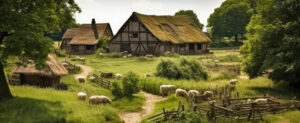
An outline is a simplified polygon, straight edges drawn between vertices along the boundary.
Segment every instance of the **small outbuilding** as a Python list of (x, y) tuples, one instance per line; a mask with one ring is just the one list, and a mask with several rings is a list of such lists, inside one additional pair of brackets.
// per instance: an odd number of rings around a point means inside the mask
[(212, 41), (194, 22), (190, 17), (185, 15), (171, 16), (144, 15), (139, 13), (133, 12), (133, 13), (120, 29), (115, 36), (111, 39), (109, 49), (110, 52), (121, 52), (126, 51), (131, 54), (142, 55), (150, 54), (155, 55), (163, 55), (166, 51), (175, 52), (182, 55), (189, 54), (199, 54), (208, 52), (208, 44)]
[(100, 37), (104, 35), (108, 37), (110, 40), (113, 35), (111, 28), (109, 23), (96, 23), (94, 18), (91, 23), (91, 24), (81, 24), (79, 28), (76, 28), (68, 29), (63, 36), (61, 46), (59, 47), (64, 48), (66, 48), (67, 52), (71, 54), (91, 54), (95, 52), (95, 50), (99, 47), (97, 47), (99, 40)]
[(69, 74), (67, 70), (55, 55), (50, 54), (48, 55), (48, 59), (46, 62), (47, 66), (45, 69), (39, 70), (38, 71), (35, 67), (35, 64), (28, 64), (25, 66), (22, 65), (18, 66), (18, 65), (14, 67), (13, 73), (14, 75), (18, 75), (20, 84), (23, 85), (34, 85), (42, 87), (46, 87), (55, 85), (60, 83), (60, 80), (61, 76)]

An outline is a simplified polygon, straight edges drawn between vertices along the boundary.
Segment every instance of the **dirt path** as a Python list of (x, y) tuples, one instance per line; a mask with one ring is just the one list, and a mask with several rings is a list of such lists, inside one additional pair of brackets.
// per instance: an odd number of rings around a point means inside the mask
[(83, 72), (79, 74), (74, 75), (75, 79), (76, 79), (81, 76), (86, 77), (84, 78), (88, 79), (86, 78), (89, 73), (92, 72), (93, 69), (91, 67), (83, 65), (77, 64), (76, 65), (80, 66)]
[(136, 112), (124, 112), (120, 114), (120, 116), (125, 123), (137, 123), (141, 122), (142, 118), (143, 117), (148, 115), (153, 111), (155, 102), (161, 101), (165, 99), (164, 98), (160, 96), (153, 95), (145, 92), (142, 92), (142, 93), (144, 96), (146, 100), (145, 101), (143, 105), (141, 110)]

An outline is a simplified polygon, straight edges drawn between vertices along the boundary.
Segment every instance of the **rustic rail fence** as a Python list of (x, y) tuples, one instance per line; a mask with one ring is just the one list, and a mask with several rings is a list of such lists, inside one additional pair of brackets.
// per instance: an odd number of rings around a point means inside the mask
[(106, 80), (102, 77), (97, 76), (99, 75), (94, 74), (91, 76), (95, 77), (95, 79), (91, 81), (98, 83), (102, 86), (106, 88), (110, 88), (111, 86), (111, 81), (110, 80)]
[(10, 74), (12, 75), (7, 75), (8, 81), (10, 85), (20, 85), (21, 83), (20, 78), (20, 74)]
[(178, 110), (170, 110), (172, 111), (165, 110), (165, 109), (164, 107), (162, 112), (151, 117), (147, 118), (147, 120), (156, 122), (163, 121), (171, 120), (175, 120), (179, 118), (179, 114), (183, 111), (185, 110), (184, 107), (185, 106), (181, 104), (181, 103), (180, 101), (177, 109)]

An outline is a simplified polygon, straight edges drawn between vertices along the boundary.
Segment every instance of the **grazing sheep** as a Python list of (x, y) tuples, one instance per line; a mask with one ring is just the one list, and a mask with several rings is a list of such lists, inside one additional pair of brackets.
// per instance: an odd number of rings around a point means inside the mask
[(202, 94), (208, 98), (212, 98), (213, 96), (213, 92), (211, 91), (206, 91)]
[(83, 65), (85, 62), (85, 58), (84, 57), (80, 58), (79, 62), (80, 60)]
[(93, 81), (97, 78), (94, 76), (90, 76), (89, 80), (92, 81)]
[(187, 97), (188, 97), (188, 94), (186, 90), (182, 89), (176, 89), (175, 94), (176, 96)]
[(236, 85), (238, 81), (237, 79), (231, 79), (230, 81), (230, 85)]
[(267, 99), (259, 98), (254, 101), (256, 103), (267, 103), (269, 101)]
[(118, 81), (119, 80), (122, 78), (122, 74), (118, 73), (115, 75), (115, 77)]
[(89, 99), (89, 103), (92, 104), (111, 104), (111, 100), (107, 97), (105, 96), (101, 96), (97, 95), (95, 96), (91, 96)]
[(153, 58), (153, 55), (152, 54), (148, 54), (144, 56), (148, 58)]
[(249, 98), (246, 103), (248, 104), (252, 102), (251, 98), (250, 100)]
[(214, 60), (215, 63), (220, 63), (220, 60)]
[(196, 90), (189, 90), (188, 92), (188, 96), (189, 100), (193, 100), (194, 96), (199, 95), (199, 92)]
[(127, 58), (127, 56), (123, 56), (123, 58)]
[(78, 99), (81, 100), (86, 100), (87, 94), (83, 92), (79, 92), (77, 95)]
[(132, 54), (128, 54), (127, 57), (132, 57)]
[(176, 88), (175, 85), (161, 85), (160, 88), (160, 92), (162, 95), (163, 96), (167, 95), (173, 91), (175, 91)]
[(77, 55), (75, 60), (77, 61), (80, 61), (80, 57), (78, 56)]
[(84, 83), (85, 81), (85, 77), (83, 76), (78, 76), (77, 78), (80, 83)]

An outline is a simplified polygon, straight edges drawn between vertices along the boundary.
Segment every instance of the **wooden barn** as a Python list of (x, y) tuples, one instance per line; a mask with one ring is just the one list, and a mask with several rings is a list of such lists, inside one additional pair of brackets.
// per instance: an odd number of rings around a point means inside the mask
[(98, 48), (97, 45), (100, 37), (103, 35), (107, 36), (110, 39), (113, 35), (111, 28), (109, 23), (96, 23), (94, 18), (93, 20), (92, 18), (92, 23), (90, 24), (83, 24), (78, 28), (68, 29), (65, 33), (62, 40), (61, 48), (67, 47), (66, 48), (67, 52), (73, 54), (89, 54), (94, 53), (94, 51)]
[(29, 64), (25, 66), (15, 66), (13, 72), (14, 75), (18, 75), (19, 79), (19, 83), (17, 84), (26, 85), (34, 85), (42, 87), (46, 87), (55, 85), (60, 83), (60, 77), (68, 74), (68, 72), (63, 65), (55, 55), (48, 55), (48, 59), (46, 62), (47, 66), (46, 68), (42, 70), (38, 70), (36, 69), (34, 64)]
[(211, 40), (192, 20), (190, 17), (184, 15), (174, 16), (166, 16), (146, 15), (134, 12), (133, 13), (112, 39), (111, 39), (109, 48), (110, 52), (121, 52), (126, 51), (133, 54), (138, 55), (144, 55), (149, 54), (158, 55), (163, 55), (166, 51), (175, 52), (182, 55), (187, 54), (199, 54), (208, 52), (207, 47)]

